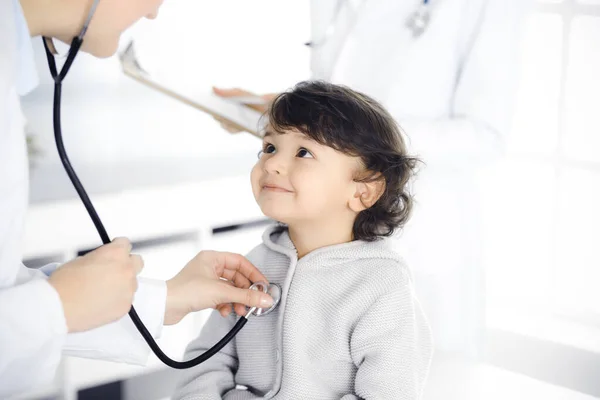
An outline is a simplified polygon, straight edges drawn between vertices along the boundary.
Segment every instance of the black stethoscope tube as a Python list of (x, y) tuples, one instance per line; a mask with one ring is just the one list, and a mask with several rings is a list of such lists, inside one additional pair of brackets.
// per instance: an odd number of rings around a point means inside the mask
[[(69, 161), (63, 142), (61, 126), (61, 105), (62, 83), (70, 68), (83, 42), (81, 38), (75, 37), (72, 42), (64, 65), (59, 74), (57, 70), (54, 56), (48, 46), (46, 38), (43, 39), (50, 71), (54, 81), (53, 120), (54, 133), (57, 149), (63, 166), (74, 187), (83, 203), (99, 234), (103, 243), (107, 245), (111, 241), (89, 197)], [(214, 346), (196, 358), (186, 361), (177, 361), (170, 358), (162, 351), (139, 317), (132, 304), (129, 315), (134, 324), (156, 356), (167, 366), (177, 369), (185, 369), (193, 367), (207, 360), (218, 352), (231, 341), (247, 322), (250, 314), (241, 317), (231, 330)]]

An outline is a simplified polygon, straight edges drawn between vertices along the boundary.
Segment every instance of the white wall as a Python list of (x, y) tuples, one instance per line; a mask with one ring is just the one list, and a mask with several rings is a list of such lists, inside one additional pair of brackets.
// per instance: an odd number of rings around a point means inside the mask
[[(302, 44), (309, 38), (308, 0), (270, 0), (251, 2), (240, 0), (209, 1), (170, 0), (165, 2), (156, 21), (141, 21), (125, 34), (122, 41), (122, 48), (131, 37), (135, 38), (141, 60), (153, 62), (150, 67), (172, 72), (208, 89), (210, 85), (237, 86), (260, 92), (282, 90), (309, 76), (308, 49)], [(259, 150), (260, 143), (248, 135), (231, 136), (223, 132), (215, 121), (200, 112), (156, 93), (122, 75), (117, 57), (99, 60), (81, 53), (64, 83), (63, 132), (67, 148), (74, 163), (94, 163), (153, 157), (198, 157), (209, 153), (226, 154)], [(41, 86), (23, 99), (23, 107), (30, 129), (36, 136), (43, 153), (38, 162), (39, 166), (57, 163), (52, 133), (51, 105), (53, 88), (40, 39), (35, 39), (35, 45)]]

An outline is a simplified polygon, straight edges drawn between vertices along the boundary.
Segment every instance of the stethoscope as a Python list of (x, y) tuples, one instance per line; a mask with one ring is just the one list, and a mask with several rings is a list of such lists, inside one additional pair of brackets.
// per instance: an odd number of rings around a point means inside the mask
[[(429, 23), (431, 13), (430, 12), (430, 7), (429, 0), (419, 0), (420, 2), (417, 8), (407, 19), (405, 23), (406, 27), (412, 32), (413, 37), (417, 38), (425, 31)], [(338, 26), (341, 13), (345, 7), (351, 7), (350, 0), (337, 0), (333, 14), (323, 35), (319, 38), (306, 43), (304, 44), (312, 48), (319, 48), (326, 44), (334, 34)], [(359, 10), (368, 0), (363, 0), (359, 5), (355, 7), (354, 16), (351, 27), (355, 24), (358, 18)]]
[[(55, 57), (57, 53), (51, 38), (43, 38), (44, 45), (50, 71), (54, 81), (53, 118), (53, 124), (56, 144), (59, 155), (64, 168), (94, 224), (104, 244), (110, 243), (110, 239), (90, 199), (70, 163), (65, 150), (62, 137), (60, 108), (61, 102), (62, 83), (70, 68), (83, 42), (83, 38), (100, 0), (94, 0), (92, 6), (79, 35), (72, 40), (65, 62), (60, 72), (57, 71)], [(211, 348), (196, 358), (184, 362), (172, 360), (159, 347), (139, 317), (133, 305), (128, 314), (136, 327), (156, 356), (167, 366), (177, 369), (185, 369), (193, 367), (207, 360), (218, 352), (231, 341), (247, 322), (251, 315), (260, 316), (267, 315), (275, 309), (281, 300), (281, 288), (275, 283), (257, 282), (249, 287), (253, 290), (260, 290), (271, 295), (274, 301), (273, 305), (268, 309), (256, 308), (247, 308), (247, 313), (239, 319), (232, 329), (217, 343)]]

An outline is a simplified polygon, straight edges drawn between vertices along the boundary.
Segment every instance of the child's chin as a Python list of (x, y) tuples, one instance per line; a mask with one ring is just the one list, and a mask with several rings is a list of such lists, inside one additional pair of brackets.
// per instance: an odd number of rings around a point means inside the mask
[(288, 224), (291, 219), (289, 214), (286, 210), (278, 209), (277, 207), (269, 206), (261, 206), (261, 210), (265, 216), (281, 223)]

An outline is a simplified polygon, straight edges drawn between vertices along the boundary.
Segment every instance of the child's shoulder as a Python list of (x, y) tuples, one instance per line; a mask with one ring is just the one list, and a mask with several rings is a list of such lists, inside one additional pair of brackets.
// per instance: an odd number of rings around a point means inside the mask
[[(366, 254), (360, 256), (354, 261), (361, 278), (367, 286), (377, 287), (384, 292), (395, 290), (403, 286), (412, 285), (412, 274), (405, 260), (384, 241), (367, 246)], [(370, 251), (369, 247), (376, 247), (376, 252)]]
[(359, 263), (363, 265), (361, 269), (363, 274), (372, 275), (383, 281), (387, 281), (394, 285), (411, 283), (411, 273), (409, 267), (402, 258), (398, 257), (396, 258), (382, 258), (362, 259)]

